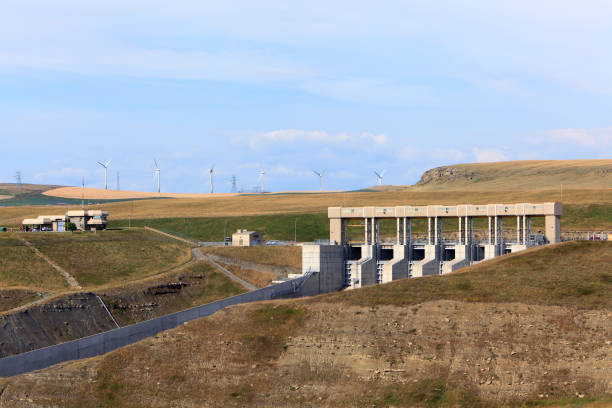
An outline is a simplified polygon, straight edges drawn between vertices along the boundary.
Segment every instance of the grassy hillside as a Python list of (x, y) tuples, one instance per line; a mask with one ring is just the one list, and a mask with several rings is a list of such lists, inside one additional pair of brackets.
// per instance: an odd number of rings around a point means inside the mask
[(115, 231), (111, 230), (94, 233), (79, 233), (53, 234), (37, 233), (21, 234), (31, 243), (54, 262), (68, 271), (83, 287), (92, 288), (102, 285), (115, 284), (141, 278), (165, 271), (188, 261), (191, 257), (190, 248), (180, 242), (145, 230)]
[(68, 288), (67, 284), (64, 278), (47, 263), (39, 257), (21, 241), (13, 236), (5, 234), (0, 236), (0, 290), (25, 287), (36, 291), (51, 292), (59, 290), (64, 290)]
[(345, 304), (374, 305), (408, 305), (441, 299), (474, 302), (519, 302), (531, 304), (569, 306), (578, 308), (601, 309), (612, 310), (612, 241), (576, 241), (556, 245), (532, 248), (526, 251), (506, 255), (466, 268), (455, 274), (417, 279), (410, 279), (373, 287), (331, 295), (328, 300)]
[(3, 403), (30, 400), (29, 405), (78, 407), (83, 406), (131, 407), (136, 406), (323, 406), (346, 407), (381, 406), (440, 407), (533, 406), (605, 406), (612, 403), (609, 384), (612, 373), (612, 346), (609, 341), (609, 316), (612, 304), (608, 296), (612, 289), (612, 243), (578, 241), (501, 257), (452, 275), (400, 281), (384, 285), (301, 300), (288, 300), (237, 306), (100, 357), (79, 361), (0, 381)]
[(287, 266), (299, 269), (302, 267), (302, 246), (261, 246), (259, 247), (219, 247), (201, 248), (202, 253), (213, 253), (225, 257), (233, 258), (238, 260), (256, 263), (262, 265), (270, 265), (283, 267)]
[(533, 160), (531, 161), (522, 161), (460, 164), (440, 167), (426, 171), (415, 187), (422, 190), (458, 189), (481, 190), (499, 190), (546, 189), (553, 188), (562, 189), (591, 188), (595, 189), (612, 187), (612, 160)]

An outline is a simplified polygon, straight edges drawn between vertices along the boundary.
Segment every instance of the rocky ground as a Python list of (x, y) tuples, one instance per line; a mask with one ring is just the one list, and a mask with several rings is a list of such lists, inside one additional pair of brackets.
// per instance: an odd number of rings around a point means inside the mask
[(0, 383), (0, 406), (14, 407), (85, 406), (147, 406), (151, 407), (258, 406), (480, 406), (520, 405), (528, 401), (603, 398), (612, 394), (612, 312), (596, 310), (582, 311), (562, 307), (529, 305), (517, 303), (476, 303), (440, 300), (405, 306), (350, 306), (314, 300), (237, 306), (102, 357), (86, 361), (68, 363), (40, 372), (20, 376)]

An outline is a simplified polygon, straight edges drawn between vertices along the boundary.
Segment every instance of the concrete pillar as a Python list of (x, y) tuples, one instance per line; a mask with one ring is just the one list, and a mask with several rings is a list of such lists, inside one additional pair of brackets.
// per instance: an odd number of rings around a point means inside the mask
[(488, 243), (489, 245), (493, 245), (494, 244), (494, 240), (493, 235), (494, 237), (494, 232), (493, 217), (489, 216), (488, 219)]
[(365, 245), (369, 245), (370, 239), (370, 230), (371, 232), (369, 220), (370, 219), (366, 218), (364, 220), (364, 243)]
[(442, 242), (443, 238), (442, 225), (442, 221), (443, 219), (439, 217), (435, 217), (434, 219), (435, 229), (434, 244), (438, 245)]
[(471, 245), (473, 241), (473, 217), (471, 217), (467, 216), (466, 218), (465, 216), (465, 244), (467, 245)]
[(435, 238), (434, 229), (435, 231), (434, 219), (433, 217), (428, 217), (428, 244), (433, 245), (435, 244)]
[(499, 216), (495, 216), (495, 244), (498, 245), (503, 245), (503, 217)]
[(520, 215), (516, 217), (517, 223), (516, 233), (517, 241), (519, 244), (523, 244), (522, 239), (523, 236), (522, 231), (522, 224), (521, 220), (522, 216), (521, 217)]
[(459, 242), (461, 245), (465, 244), (465, 218), (463, 217), (458, 217), (458, 224)]
[(373, 217), (372, 220), (373, 232), (372, 237), (372, 241), (371, 245), (374, 245), (380, 242), (379, 229), (379, 220)]
[(342, 245), (346, 242), (345, 231), (345, 219), (339, 218), (330, 218), (330, 245)]
[(405, 216), (404, 221), (404, 245), (411, 245), (411, 240), (412, 242), (411, 235), (411, 231), (412, 219), (410, 218), (406, 218)]
[(550, 243), (557, 243), (561, 241), (560, 236), (560, 216), (556, 215), (546, 215), (545, 218), (545, 235), (547, 239)]
[(405, 235), (403, 231), (405, 224), (400, 217), (396, 217), (396, 245), (402, 245), (406, 242), (404, 241)]
[(528, 216), (523, 216), (523, 244), (525, 245), (529, 245), (529, 242), (531, 234), (531, 216), (527, 215)]

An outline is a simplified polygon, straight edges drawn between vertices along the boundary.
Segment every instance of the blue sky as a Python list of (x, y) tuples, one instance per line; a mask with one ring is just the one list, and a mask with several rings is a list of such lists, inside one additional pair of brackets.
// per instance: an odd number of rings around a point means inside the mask
[(299, 2), (275, 1), (107, 1), (103, 2), (9, 0), (0, 15), (0, 182), (11, 182), (16, 171), (21, 170), (24, 182), (78, 185), (83, 175), (88, 186), (103, 187), (103, 171), (95, 162), (114, 159), (108, 171), (113, 188), (116, 172), (120, 172), (122, 189), (153, 190), (153, 157), (162, 169), (162, 190), (178, 192), (208, 191), (207, 167), (215, 163), (217, 192), (229, 192), (231, 175), (237, 175), (239, 188), (249, 189), (256, 185), (260, 167), (266, 170), (266, 188), (272, 191), (318, 189), (318, 179), (310, 170), (327, 168), (324, 184), (327, 189), (356, 189), (376, 184), (375, 170), (386, 170), (384, 184), (412, 184), (426, 168), (464, 162), (533, 159), (612, 158), (612, 56), (610, 52), (612, 5), (607, 1), (537, 1), (490, 2), (422, 1), (321, 1)]

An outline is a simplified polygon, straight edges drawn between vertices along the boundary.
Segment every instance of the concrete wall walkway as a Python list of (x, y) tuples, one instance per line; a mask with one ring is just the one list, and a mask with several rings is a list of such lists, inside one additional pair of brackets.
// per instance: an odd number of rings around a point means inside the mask
[(318, 278), (314, 275), (309, 275), (235, 296), (204, 305), (168, 315), (79, 339), (0, 359), (0, 377), (7, 377), (45, 368), (58, 363), (101, 355), (116, 349), (155, 335), (162, 331), (174, 328), (184, 323), (201, 317), (208, 316), (228, 306), (252, 302), (312, 295), (317, 294), (315, 290), (306, 285), (306, 281)]

